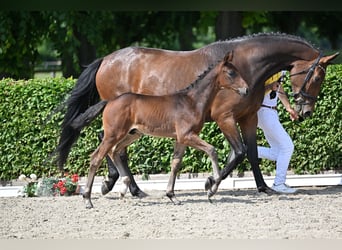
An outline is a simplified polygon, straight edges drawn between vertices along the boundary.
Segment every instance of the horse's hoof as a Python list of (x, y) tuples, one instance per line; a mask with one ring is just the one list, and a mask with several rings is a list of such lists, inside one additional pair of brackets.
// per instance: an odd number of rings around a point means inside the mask
[(166, 195), (174, 205), (182, 205), (182, 204), (176, 197), (172, 192), (172, 194), (170, 193), (171, 194), (166, 194)]
[(105, 195), (111, 191), (111, 189), (109, 187), (109, 183), (108, 181), (104, 181), (102, 182), (101, 191), (102, 195)]
[(86, 209), (92, 209), (93, 207), (93, 205), (91, 201), (89, 200), (87, 200), (85, 201), (86, 205)]
[(206, 181), (205, 184), (205, 189), (206, 191), (211, 190), (212, 187), (215, 183), (214, 177), (213, 176), (209, 176)]
[(173, 199), (170, 198), (171, 202), (175, 205), (182, 205), (181, 201), (180, 201), (175, 197), (171, 198)]
[(214, 197), (215, 191), (214, 193), (211, 189), (207, 191), (207, 194), (209, 200), (213, 195)]
[(140, 198), (144, 198), (148, 196), (149, 195), (141, 190), (139, 190), (131, 194), (135, 197)]
[(257, 188), (258, 190), (258, 192), (262, 192), (267, 194), (270, 195), (277, 193), (272, 189), (267, 186), (262, 186)]

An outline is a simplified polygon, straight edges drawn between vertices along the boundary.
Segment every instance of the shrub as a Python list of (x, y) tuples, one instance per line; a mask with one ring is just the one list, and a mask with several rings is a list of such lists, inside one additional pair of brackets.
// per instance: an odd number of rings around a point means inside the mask
[[(59, 171), (49, 158), (50, 153), (54, 150), (58, 142), (63, 112), (53, 112), (65, 98), (75, 83), (75, 79), (55, 78), (49, 78), (24, 81), (15, 81), (11, 79), (0, 80), (0, 100), (1, 128), (0, 141), (1, 146), (0, 163), (0, 180), (8, 180), (16, 178), (21, 174), (36, 173), (39, 177), (57, 175)], [(313, 117), (301, 123), (291, 122), (288, 115), (280, 104), (280, 118), (285, 128), (294, 140), (295, 150), (291, 163), (291, 169), (297, 174), (312, 173), (318, 173), (325, 170), (340, 169), (342, 160), (342, 96), (342, 65), (334, 65), (329, 67)], [(170, 169), (170, 162), (173, 151), (173, 140), (144, 136), (129, 147), (130, 160), (129, 164), (134, 174), (142, 174), (167, 173)], [(70, 171), (83, 176), (88, 174), (89, 157), (98, 145), (97, 135), (101, 129), (101, 118), (100, 116), (89, 126), (83, 130), (79, 139), (72, 149), (65, 167)], [(220, 165), (225, 164), (230, 149), (229, 145), (215, 123), (207, 123), (201, 133), (201, 137), (216, 147), (219, 154)], [(211, 162), (205, 154), (188, 147), (184, 158), (182, 171), (195, 173), (211, 171)], [(262, 172), (274, 172), (274, 163), (267, 161), (262, 161)], [(238, 167), (239, 173), (250, 169), (248, 162), (246, 160)], [(265, 140), (258, 130), (258, 144), (264, 144)], [(102, 166), (98, 171), (98, 175), (105, 175), (108, 171)], [(290, 84), (286, 83), (286, 90), (290, 92)]]

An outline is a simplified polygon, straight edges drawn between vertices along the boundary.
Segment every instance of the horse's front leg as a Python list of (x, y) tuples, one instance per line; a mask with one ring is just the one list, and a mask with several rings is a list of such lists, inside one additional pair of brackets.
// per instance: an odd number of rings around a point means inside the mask
[(240, 127), (243, 138), (247, 145), (247, 156), (252, 168), (253, 173), (258, 191), (260, 192), (264, 192), (270, 194), (274, 193), (274, 191), (270, 188), (269, 188), (265, 182), (259, 166), (258, 156), (257, 149), (257, 142), (256, 138), (257, 130), (257, 114), (253, 115), (255, 116), (249, 117), (239, 122)]
[(228, 116), (220, 116), (222, 117), (218, 117), (216, 121), (220, 129), (230, 144), (231, 151), (228, 157), (227, 162), (224, 168), (222, 169), (221, 174), (222, 179), (225, 179), (236, 167), (236, 166), (242, 162), (245, 156), (247, 150), (240, 135), (235, 119), (231, 116), (227, 117)]
[(173, 156), (171, 164), (171, 171), (168, 183), (166, 192), (166, 196), (176, 205), (180, 205), (181, 203), (176, 197), (174, 192), (174, 188), (177, 175), (178, 172), (181, 166), (182, 159), (184, 155), (186, 148), (186, 146), (182, 144), (175, 142)]

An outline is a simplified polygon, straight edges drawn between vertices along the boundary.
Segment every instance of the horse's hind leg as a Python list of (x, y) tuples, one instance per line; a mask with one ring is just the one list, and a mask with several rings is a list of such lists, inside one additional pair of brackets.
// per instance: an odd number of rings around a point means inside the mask
[(127, 175), (130, 181), (129, 188), (130, 192), (134, 197), (143, 198), (147, 196), (147, 194), (140, 189), (135, 180), (132, 173), (129, 168), (128, 163), (128, 158), (127, 149), (126, 147), (120, 151), (120, 158), (123, 165), (127, 171)]
[[(125, 158), (124, 157), (125, 161), (121, 160), (123, 159), (121, 152), (126, 152), (126, 150), (127, 146), (134, 142), (136, 140), (140, 138), (142, 134), (138, 131), (134, 130), (127, 134), (125, 138), (120, 141), (116, 147), (112, 152), (111, 157), (117, 167), (119, 173), (123, 180), (123, 185), (128, 187), (124, 187), (120, 192), (122, 198), (126, 193), (128, 188), (129, 188), (133, 196), (136, 196), (140, 198), (146, 197), (148, 195), (142, 191), (138, 186), (135, 181), (133, 176), (128, 166), (127, 160), (129, 159)], [(135, 195), (133, 195), (132, 191), (136, 191)], [(133, 186), (132, 184), (133, 181)]]
[[(108, 173), (107, 180), (104, 180), (101, 187), (101, 193), (104, 195), (110, 192), (113, 188), (120, 175), (110, 156), (106, 155), (106, 159), (108, 167)], [(147, 196), (147, 194), (142, 191), (137, 184), (134, 179), (132, 174), (128, 169), (128, 176), (130, 180), (129, 188), (132, 195), (138, 197), (138, 198), (142, 198)], [(127, 166), (127, 170), (128, 168), (128, 157), (126, 148), (122, 150), (121, 149), (120, 155), (121, 161), (123, 165)], [(103, 137), (103, 133), (102, 131), (99, 135), (99, 140), (102, 141)]]
[(168, 183), (166, 192), (166, 196), (176, 205), (180, 205), (181, 203), (176, 197), (174, 192), (174, 188), (177, 174), (181, 166), (182, 159), (184, 155), (186, 148), (186, 146), (182, 144), (175, 142), (173, 156), (171, 164), (171, 171)]

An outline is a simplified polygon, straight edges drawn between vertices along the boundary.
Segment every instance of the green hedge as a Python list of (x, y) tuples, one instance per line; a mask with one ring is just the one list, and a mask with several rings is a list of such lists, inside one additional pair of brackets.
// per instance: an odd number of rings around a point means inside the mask
[[(11, 79), (0, 80), (0, 112), (1, 116), (0, 153), (0, 180), (8, 180), (16, 178), (21, 174), (35, 173), (40, 177), (58, 174), (58, 170), (48, 157), (55, 148), (59, 137), (59, 128), (62, 121), (62, 113), (53, 113), (54, 109), (64, 100), (66, 95), (74, 86), (76, 80), (60, 78), (49, 78), (24, 81), (15, 81)], [(326, 78), (313, 117), (301, 123), (290, 122), (288, 116), (280, 106), (280, 116), (286, 129), (294, 140), (295, 150), (291, 163), (291, 169), (296, 173), (318, 173), (325, 170), (341, 168), (342, 156), (342, 121), (341, 117), (342, 93), (342, 65), (329, 66)], [(173, 146), (172, 140), (166, 139), (160, 139), (144, 136), (129, 147), (130, 160), (129, 164), (133, 173), (145, 174), (164, 173), (169, 172)], [(71, 151), (66, 167), (72, 172), (85, 176), (88, 172), (89, 156), (94, 150), (98, 144), (97, 134), (101, 129), (101, 116), (81, 133), (81, 137)], [(230, 148), (215, 123), (207, 123), (200, 136), (216, 147), (219, 153), (220, 164), (224, 164)], [(182, 171), (194, 173), (211, 171), (210, 161), (202, 152), (189, 148), (184, 158)], [(274, 171), (274, 163), (263, 160), (262, 171), (268, 173)], [(251, 169), (246, 159), (238, 168), (240, 172)], [(262, 133), (258, 130), (258, 143), (265, 144)], [(99, 175), (105, 175), (108, 171), (102, 166), (98, 172)]]

